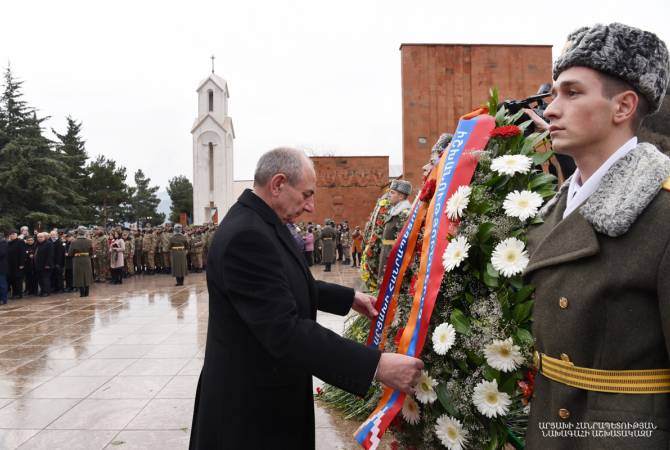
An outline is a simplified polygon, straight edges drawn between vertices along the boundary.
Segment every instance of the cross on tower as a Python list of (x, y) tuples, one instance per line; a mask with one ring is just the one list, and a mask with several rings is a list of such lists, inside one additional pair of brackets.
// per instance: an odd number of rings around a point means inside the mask
[(212, 73), (214, 73), (214, 64), (215, 56), (213, 55), (211, 56), (212, 64)]

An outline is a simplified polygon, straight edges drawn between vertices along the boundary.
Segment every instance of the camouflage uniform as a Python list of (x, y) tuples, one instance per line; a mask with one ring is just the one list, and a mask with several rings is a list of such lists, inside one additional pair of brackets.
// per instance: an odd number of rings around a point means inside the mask
[(202, 259), (204, 242), (201, 234), (198, 230), (193, 237), (190, 247), (192, 255), (192, 264), (194, 271), (198, 272), (202, 272)]
[(143, 263), (149, 273), (153, 274), (155, 270), (155, 262), (154, 258), (155, 254), (155, 242), (154, 235), (151, 230), (152, 229), (147, 229), (142, 240), (142, 255)]
[(166, 228), (161, 235), (161, 241), (160, 239), (163, 268), (164, 273), (170, 273), (171, 263), (170, 243), (170, 239), (172, 236), (172, 232)]
[(133, 259), (135, 252), (135, 243), (133, 237), (128, 234), (130, 233), (124, 232), (123, 234), (123, 238), (126, 242), (124, 253), (124, 261), (127, 275), (134, 275), (135, 271)]
[(139, 273), (143, 272), (142, 257), (142, 243), (143, 239), (139, 231), (135, 231), (134, 236), (134, 252), (133, 259), (135, 270)]
[(343, 260), (344, 258), (343, 264), (351, 264), (351, 246), (352, 242), (351, 235), (350, 231), (348, 227), (343, 227), (341, 234), (340, 240), (342, 248)]
[(92, 241), (93, 247), (94, 257), (95, 281), (104, 281), (109, 277), (110, 271), (110, 264), (108, 252), (108, 237), (100, 230), (98, 231), (102, 234), (96, 234)]
[(154, 254), (156, 270), (158, 272), (162, 272), (165, 266), (164, 264), (162, 250), (162, 239), (163, 231), (162, 227), (157, 227), (154, 232)]

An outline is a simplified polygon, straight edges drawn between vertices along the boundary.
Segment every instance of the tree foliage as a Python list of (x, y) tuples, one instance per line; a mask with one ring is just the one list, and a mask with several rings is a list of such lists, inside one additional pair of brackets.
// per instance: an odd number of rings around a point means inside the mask
[(188, 178), (182, 175), (180, 175), (169, 180), (167, 191), (170, 197), (172, 204), (171, 206), (170, 219), (173, 223), (179, 222), (180, 213), (185, 213), (192, 218), (193, 214), (193, 188), (192, 184)]
[(150, 186), (151, 179), (146, 177), (142, 170), (138, 169), (134, 175), (135, 186), (134, 193), (130, 200), (131, 210), (131, 219), (134, 221), (149, 222), (153, 225), (158, 225), (164, 222), (165, 218), (165, 214), (158, 212), (157, 208), (160, 202), (160, 200), (156, 194), (160, 186)]

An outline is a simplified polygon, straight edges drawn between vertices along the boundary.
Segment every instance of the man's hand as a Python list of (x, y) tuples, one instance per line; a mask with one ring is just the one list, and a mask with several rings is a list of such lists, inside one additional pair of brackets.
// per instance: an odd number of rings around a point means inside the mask
[(543, 132), (548, 129), (549, 125), (543, 118), (539, 116), (536, 112), (529, 108), (524, 108), (523, 110), (529, 117), (533, 122), (538, 132)]
[(421, 360), (408, 356), (395, 353), (383, 353), (379, 362), (376, 375), (377, 380), (386, 386), (410, 394), (417, 383), (420, 377), (424, 364)]
[(376, 302), (376, 298), (370, 295), (360, 292), (356, 291), (354, 297), (352, 309), (360, 314), (365, 316), (372, 320), (377, 317), (378, 313), (374, 306)]

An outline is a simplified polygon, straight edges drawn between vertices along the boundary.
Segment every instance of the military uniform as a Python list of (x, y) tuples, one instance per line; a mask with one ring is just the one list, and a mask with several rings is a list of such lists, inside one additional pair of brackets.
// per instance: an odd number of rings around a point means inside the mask
[(89, 295), (89, 288), (93, 281), (91, 258), (93, 254), (93, 242), (89, 239), (81, 235), (73, 240), (69, 247), (68, 254), (72, 258), (73, 264), (73, 287), (79, 288), (81, 297), (85, 297)]
[(146, 230), (142, 240), (142, 256), (143, 264), (149, 274), (153, 274), (155, 270), (155, 262), (154, 258), (155, 254), (155, 239), (153, 234), (150, 228)]
[(92, 239), (93, 251), (94, 271), (95, 281), (104, 282), (109, 277), (110, 271), (109, 250), (108, 239), (106, 235), (104, 233), (97, 235)]
[(123, 236), (125, 241), (124, 258), (126, 273), (128, 275), (134, 275), (135, 270), (134, 267), (135, 242), (133, 238), (126, 233), (125, 232)]
[(202, 236), (200, 232), (196, 232), (190, 244), (191, 253), (193, 270), (196, 272), (202, 272), (202, 258), (203, 248), (204, 244)]
[(342, 248), (343, 259), (343, 263), (347, 265), (351, 263), (351, 246), (352, 244), (351, 233), (348, 227), (345, 228), (343, 227), (340, 237), (340, 240)]
[(336, 230), (329, 223), (321, 229), (322, 253), (322, 260), (325, 266), (325, 271), (331, 271), (331, 265), (335, 263), (336, 255), (336, 244), (335, 242), (337, 234)]
[(188, 249), (188, 244), (187, 239), (182, 233), (175, 233), (170, 239), (169, 244), (171, 253), (172, 267), (172, 274), (177, 280), (177, 285), (183, 285), (184, 277), (188, 275), (187, 257)]
[(143, 270), (142, 255), (142, 244), (143, 238), (139, 231), (136, 231), (134, 238), (134, 251), (133, 260), (136, 272), (140, 274)]
[(163, 270), (166, 274), (170, 272), (171, 264), (171, 260), (170, 241), (172, 234), (168, 229), (165, 229), (161, 235), (161, 250), (163, 266)]
[(403, 200), (393, 206), (387, 215), (384, 220), (384, 228), (382, 234), (382, 247), (380, 253), (378, 279), (380, 283), (383, 278), (387, 261), (396, 239), (402, 228), (410, 212), (411, 206), (408, 200)]

